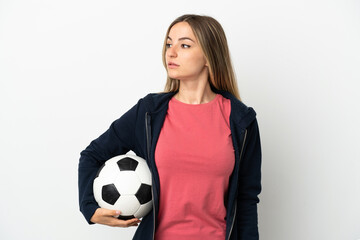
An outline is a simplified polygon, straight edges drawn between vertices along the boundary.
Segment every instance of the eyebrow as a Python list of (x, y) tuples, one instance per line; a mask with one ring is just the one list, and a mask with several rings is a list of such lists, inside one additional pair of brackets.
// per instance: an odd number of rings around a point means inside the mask
[[(193, 42), (195, 42), (195, 41), (188, 37), (183, 37), (178, 39), (179, 41), (182, 40), (189, 40)], [(168, 35), (168, 39), (172, 41), (172, 40)]]

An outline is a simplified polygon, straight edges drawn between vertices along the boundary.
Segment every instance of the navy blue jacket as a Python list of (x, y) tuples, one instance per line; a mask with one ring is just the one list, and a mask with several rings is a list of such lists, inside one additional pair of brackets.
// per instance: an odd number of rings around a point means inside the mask
[[(154, 154), (157, 141), (167, 112), (169, 99), (177, 92), (151, 93), (140, 99), (134, 106), (118, 119), (112, 123), (109, 129), (99, 137), (91, 142), (89, 146), (81, 152), (78, 170), (79, 172), (78, 179), (80, 212), (82, 212), (89, 224), (93, 224), (90, 220), (95, 211), (99, 207), (94, 198), (92, 185), (97, 172), (105, 161), (117, 155), (125, 154), (130, 150), (146, 160), (152, 173), (153, 181), (152, 191), (153, 195), (153, 208), (150, 213), (143, 218), (134, 236), (133, 240), (150, 240), (154, 238), (159, 206), (159, 177), (155, 163)], [(235, 153), (235, 164), (233, 172), (230, 178), (228, 194), (226, 200), (226, 240), (259, 240), (258, 228), (257, 205), (259, 201), (258, 195), (261, 190), (261, 151), (259, 131), (255, 112), (252, 108), (245, 105), (228, 92), (212, 88), (213, 91), (231, 100), (230, 126)]]

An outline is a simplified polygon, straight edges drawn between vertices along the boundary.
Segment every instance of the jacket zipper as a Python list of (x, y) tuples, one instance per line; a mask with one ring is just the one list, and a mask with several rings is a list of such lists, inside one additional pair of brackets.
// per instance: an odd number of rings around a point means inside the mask
[[(236, 213), (237, 207), (237, 198), (235, 198), (235, 204), (234, 213), (233, 215), (231, 227), (229, 233), (227, 240), (229, 240), (230, 239), (234, 224), (235, 220)], [(242, 146), (239, 158), (239, 167), (240, 169), (241, 158), (243, 151), (246, 139), (247, 133), (247, 129), (245, 129), (245, 132)]]
[[(147, 153), (149, 162), (150, 164), (150, 151), (151, 143), (150, 145), (151, 137), (151, 132), (148, 130), (151, 130), (150, 119), (149, 113), (147, 111), (145, 114), (145, 125), (146, 129), (147, 145)], [(152, 196), (153, 214), (153, 223), (154, 221), (153, 230), (153, 240), (155, 239), (155, 211), (154, 194), (154, 187), (152, 187), (152, 192), (151, 190)]]
[(147, 153), (149, 161), (150, 163), (150, 140), (151, 140), (150, 138), (148, 126), (148, 119), (149, 115), (147, 111), (145, 114), (145, 125), (146, 129), (147, 145)]

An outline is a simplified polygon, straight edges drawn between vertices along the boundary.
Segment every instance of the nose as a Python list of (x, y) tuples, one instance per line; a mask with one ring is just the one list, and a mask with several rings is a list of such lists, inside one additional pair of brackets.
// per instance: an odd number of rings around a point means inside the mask
[(174, 45), (171, 47), (167, 48), (167, 50), (166, 55), (171, 58), (173, 58), (177, 57), (177, 51)]

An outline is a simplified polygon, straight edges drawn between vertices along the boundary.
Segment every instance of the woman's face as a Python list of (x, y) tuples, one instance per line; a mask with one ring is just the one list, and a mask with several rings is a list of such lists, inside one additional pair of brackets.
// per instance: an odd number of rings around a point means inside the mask
[(167, 40), (166, 51), (166, 61), (168, 76), (171, 78), (182, 80), (188, 79), (191, 80), (196, 80), (203, 76), (207, 79), (208, 73), (208, 69), (206, 59), (200, 46), (190, 26), (187, 22), (179, 22), (173, 26), (170, 30)]

